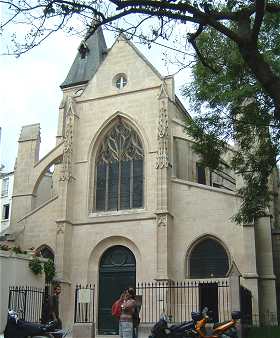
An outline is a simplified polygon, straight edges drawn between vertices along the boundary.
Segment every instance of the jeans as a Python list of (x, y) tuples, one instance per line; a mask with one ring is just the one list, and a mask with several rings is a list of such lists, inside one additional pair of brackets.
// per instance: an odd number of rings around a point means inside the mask
[(119, 334), (120, 338), (133, 338), (133, 325), (132, 321), (120, 321), (119, 324)]
[(138, 327), (134, 327), (133, 330), (133, 338), (138, 338)]

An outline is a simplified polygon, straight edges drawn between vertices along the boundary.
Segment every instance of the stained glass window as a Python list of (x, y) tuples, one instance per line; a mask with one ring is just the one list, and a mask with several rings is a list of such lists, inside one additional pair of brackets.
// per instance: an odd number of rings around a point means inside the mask
[(120, 118), (117, 123), (113, 126), (105, 136), (97, 155), (96, 170), (95, 207), (96, 211), (125, 210), (124, 209), (140, 208), (143, 207), (143, 185), (144, 181), (143, 176), (143, 172), (144, 153), (141, 140), (136, 132)]

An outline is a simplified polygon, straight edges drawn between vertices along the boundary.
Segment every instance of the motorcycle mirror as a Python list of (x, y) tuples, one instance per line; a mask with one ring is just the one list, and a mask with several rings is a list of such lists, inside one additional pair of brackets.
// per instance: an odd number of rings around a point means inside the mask
[(202, 311), (202, 314), (205, 316), (206, 315), (208, 311), (208, 307), (204, 307)]
[(239, 311), (232, 311), (231, 316), (232, 314), (232, 319), (237, 320), (241, 318), (241, 312)]

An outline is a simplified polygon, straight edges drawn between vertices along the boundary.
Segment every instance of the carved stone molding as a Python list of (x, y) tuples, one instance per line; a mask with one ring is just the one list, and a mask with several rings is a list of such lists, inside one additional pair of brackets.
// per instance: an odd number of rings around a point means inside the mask
[(62, 181), (69, 181), (69, 180), (72, 176), (72, 162), (73, 140), (74, 118), (74, 101), (72, 97), (68, 97), (67, 103), (65, 106), (65, 130), (63, 138), (64, 138), (63, 160), (62, 163), (62, 171), (60, 179)]
[(56, 233), (58, 234), (62, 233), (60, 234), (64, 234), (64, 224), (57, 224), (57, 229)]
[(158, 227), (164, 226), (163, 227), (167, 226), (168, 218), (168, 214), (166, 213), (167, 214), (163, 214), (157, 215), (157, 223)]
[(156, 168), (158, 169), (167, 168), (168, 166), (168, 114), (166, 104), (166, 102), (162, 100), (160, 103), (159, 121), (158, 128), (158, 151), (157, 155)]

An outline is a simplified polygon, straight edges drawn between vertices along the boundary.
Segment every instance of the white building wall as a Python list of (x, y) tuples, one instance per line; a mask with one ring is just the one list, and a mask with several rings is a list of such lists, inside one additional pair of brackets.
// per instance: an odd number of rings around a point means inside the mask
[[(1, 197), (0, 208), (0, 221), (1, 219), (0, 228), (0, 232), (1, 232), (8, 228), (10, 224), (10, 220), (12, 203), (13, 184), (14, 180), (14, 174), (12, 171), (11, 173), (7, 173), (2, 176), (0, 180), (0, 188), (1, 194), (0, 199)], [(5, 217), (5, 209), (7, 205), (9, 205), (9, 209), (8, 218)], [(8, 179), (8, 190), (4, 189), (4, 181)]]

